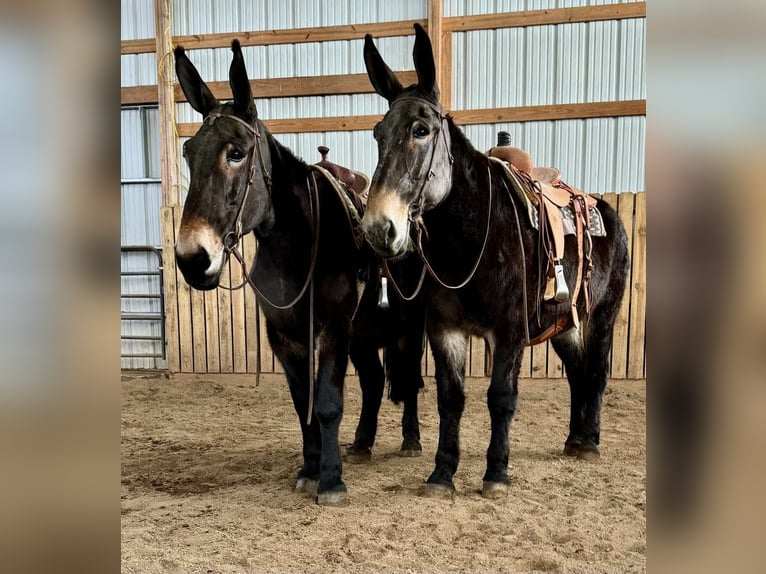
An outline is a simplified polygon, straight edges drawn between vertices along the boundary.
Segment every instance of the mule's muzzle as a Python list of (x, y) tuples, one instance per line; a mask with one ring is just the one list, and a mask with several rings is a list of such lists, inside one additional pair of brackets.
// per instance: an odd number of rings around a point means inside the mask
[(365, 216), (362, 220), (362, 231), (367, 241), (374, 250), (380, 255), (384, 257), (394, 257), (402, 254), (406, 248), (406, 232), (399, 229), (395, 222), (383, 215), (375, 217), (369, 217)]
[(211, 276), (207, 272), (211, 266), (211, 259), (208, 253), (204, 248), (200, 247), (199, 249), (191, 253), (187, 252), (181, 253), (176, 248), (176, 263), (185, 280), (192, 288), (203, 291), (215, 289), (219, 285), (220, 273), (215, 274)]

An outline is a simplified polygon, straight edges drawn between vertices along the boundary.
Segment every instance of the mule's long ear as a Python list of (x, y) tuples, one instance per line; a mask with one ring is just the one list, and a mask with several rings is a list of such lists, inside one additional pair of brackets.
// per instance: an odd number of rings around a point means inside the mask
[(416, 23), (414, 25), (416, 36), (413, 51), (413, 58), (420, 88), (424, 94), (431, 97), (438, 103), (440, 94), (436, 79), (436, 72), (432, 46), (429, 37), (427, 33), (420, 24)]
[(391, 102), (403, 91), (403, 87), (396, 76), (385, 63), (379, 53), (374, 43), (370, 34), (366, 34), (364, 46), (364, 59), (369, 79), (373, 87), (377, 93), (386, 99)]
[(234, 39), (231, 45), (234, 56), (230, 68), (230, 85), (234, 98), (235, 110), (247, 119), (251, 121), (257, 119), (257, 110), (254, 102), (250, 85), (240, 44), (238, 39)]
[(181, 46), (177, 46), (174, 51), (176, 71), (179, 82), (186, 97), (192, 107), (204, 117), (219, 103), (200, 76), (197, 70), (185, 54), (185, 49)]

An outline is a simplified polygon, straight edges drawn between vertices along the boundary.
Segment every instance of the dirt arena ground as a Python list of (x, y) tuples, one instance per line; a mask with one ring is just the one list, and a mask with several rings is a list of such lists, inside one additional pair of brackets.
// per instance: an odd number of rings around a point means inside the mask
[[(381, 410), (379, 436), (370, 465), (344, 464), (344, 476), (351, 504), (342, 508), (320, 508), (308, 496), (293, 493), (294, 477), (300, 465), (300, 431), (283, 376), (265, 375), (257, 388), (252, 375), (150, 376), (124, 373), (122, 379), (122, 571), (131, 573), (392, 572), (498, 572), (625, 573), (646, 571), (646, 483), (645, 382), (611, 380), (602, 413), (602, 459), (596, 463), (573, 460), (560, 455), (568, 423), (568, 388), (564, 380), (521, 380), (519, 406), (511, 431), (510, 494), (503, 500), (487, 500), (479, 496), (490, 429), (485, 400), (487, 380), (469, 379), (461, 437), (462, 458), (455, 481), (457, 491), (452, 502), (422, 497), (424, 481), (432, 469), (438, 433), (435, 386), (431, 378), (420, 397), (423, 457), (399, 458), (401, 409), (386, 401)], [(350, 444), (359, 412), (360, 394), (357, 378), (348, 377), (341, 443)]]

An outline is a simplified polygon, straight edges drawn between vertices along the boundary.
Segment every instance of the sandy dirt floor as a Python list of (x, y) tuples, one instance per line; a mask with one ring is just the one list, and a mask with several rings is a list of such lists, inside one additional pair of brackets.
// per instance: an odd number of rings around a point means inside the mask
[[(341, 508), (318, 507), (308, 495), (292, 492), (300, 461), (300, 430), (282, 375), (264, 375), (258, 388), (252, 375), (150, 376), (124, 373), (122, 379), (122, 571), (131, 573), (390, 572), (501, 572), (624, 573), (645, 571), (646, 537), (646, 486), (645, 381), (610, 381), (602, 413), (601, 461), (593, 463), (560, 456), (568, 424), (568, 387), (563, 380), (521, 380), (519, 406), (511, 429), (510, 494), (503, 500), (485, 500), (480, 494), (490, 427), (485, 400), (487, 380), (469, 379), (461, 435), (462, 460), (455, 478), (456, 493), (452, 502), (423, 497), (423, 483), (432, 469), (438, 433), (435, 386), (431, 378), (420, 396), (423, 457), (399, 458), (401, 409), (386, 401), (382, 407), (378, 439), (371, 464), (344, 464), (343, 473), (351, 504)], [(348, 376), (340, 444), (351, 443), (360, 407), (358, 379)]]

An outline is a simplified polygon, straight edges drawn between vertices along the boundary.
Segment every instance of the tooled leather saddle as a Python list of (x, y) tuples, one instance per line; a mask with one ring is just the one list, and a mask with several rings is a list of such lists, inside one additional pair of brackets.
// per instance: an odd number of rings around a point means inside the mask
[[(570, 302), (571, 311), (528, 344), (532, 345), (544, 341), (559, 332), (566, 324), (570, 316), (575, 326), (579, 325), (577, 303), (580, 293), (584, 293), (586, 314), (589, 310), (590, 304), (589, 282), (592, 270), (591, 253), (591, 235), (604, 235), (602, 218), (596, 206), (597, 200), (579, 189), (564, 182), (558, 169), (547, 167), (535, 167), (531, 155), (522, 149), (510, 145), (510, 133), (498, 132), (498, 144), (487, 152), (488, 156), (501, 162), (515, 191), (527, 204), (530, 220), (540, 233), (541, 253), (547, 260), (546, 278), (544, 289), (539, 288), (538, 301), (557, 303)], [(578, 266), (575, 281), (571, 291), (565, 281), (562, 263), (565, 251), (564, 235), (576, 235)]]

